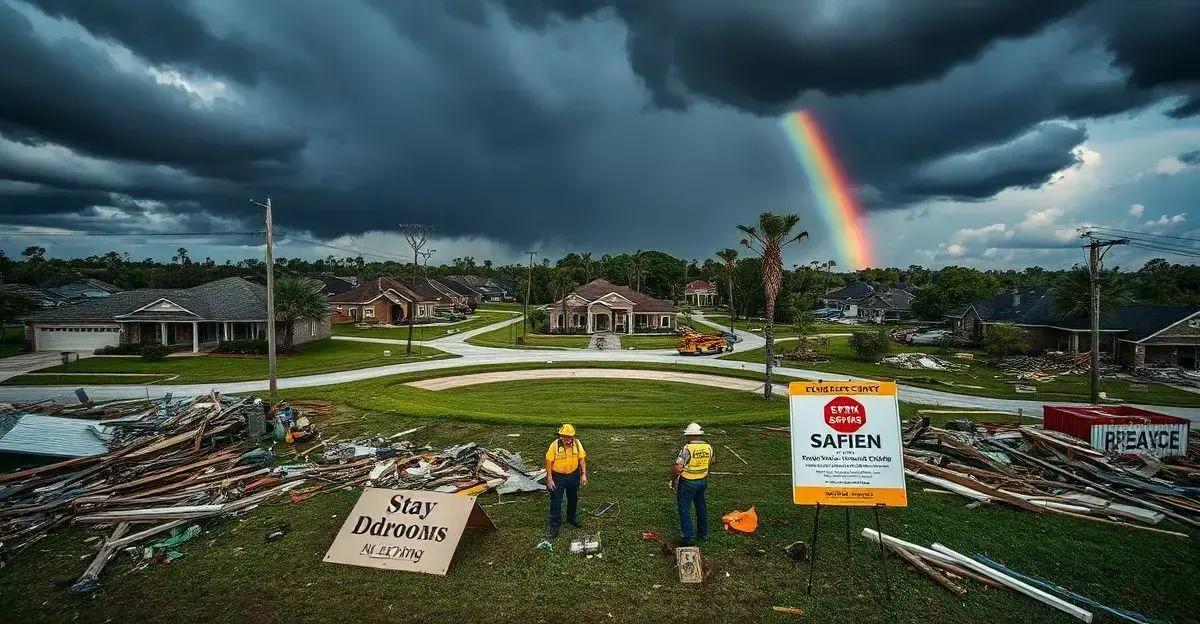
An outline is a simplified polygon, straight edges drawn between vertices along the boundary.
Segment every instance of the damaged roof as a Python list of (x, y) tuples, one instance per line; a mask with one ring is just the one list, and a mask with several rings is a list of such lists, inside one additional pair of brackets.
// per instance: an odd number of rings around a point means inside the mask
[(93, 298), (40, 312), (26, 319), (35, 322), (49, 322), (112, 321), (118, 317), (150, 318), (166, 314), (174, 321), (180, 313), (163, 311), (135, 313), (139, 310), (161, 300), (166, 300), (187, 311), (186, 320), (253, 321), (266, 319), (266, 287), (238, 277), (231, 277), (184, 289), (139, 289), (114, 293), (107, 297)]

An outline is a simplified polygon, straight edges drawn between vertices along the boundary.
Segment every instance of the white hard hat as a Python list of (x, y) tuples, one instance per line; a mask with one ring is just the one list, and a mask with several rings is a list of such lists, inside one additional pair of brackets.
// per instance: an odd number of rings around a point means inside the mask
[(698, 423), (693, 422), (687, 426), (684, 432), (684, 436), (698, 435), (702, 435), (704, 434), (701, 427)]

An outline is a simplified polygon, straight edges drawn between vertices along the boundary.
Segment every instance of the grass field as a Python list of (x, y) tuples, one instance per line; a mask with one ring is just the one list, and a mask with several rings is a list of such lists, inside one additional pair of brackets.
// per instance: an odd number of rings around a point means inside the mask
[[(0, 577), (0, 608), (6, 622), (78, 622), (263, 623), (391, 621), (406, 622), (541, 622), (568, 616), (579, 622), (797, 622), (770, 610), (775, 604), (802, 608), (809, 621), (915, 623), (1072, 622), (1068, 617), (1019, 594), (967, 584), (973, 591), (959, 598), (893, 559), (881, 565), (877, 549), (857, 536), (862, 527), (875, 524), (868, 511), (852, 511), (849, 547), (841, 510), (823, 512), (813, 597), (803, 595), (807, 566), (784, 557), (781, 547), (797, 539), (810, 540), (813, 511), (790, 503), (788, 437), (716, 418), (737, 412), (745, 421), (786, 424), (786, 403), (754, 399), (733, 391), (698, 392), (696, 386), (643, 382), (634, 387), (598, 380), (575, 380), (531, 395), (506, 384), (442, 391), (388, 392), (379, 410), (341, 409), (326, 432), (348, 438), (361, 434), (388, 434), (420, 424), (428, 426), (410, 438), (437, 447), (467, 441), (519, 451), (528, 459), (541, 456), (559, 419), (591, 414), (597, 424), (580, 424), (579, 434), (589, 450), (590, 482), (581, 492), (581, 512), (611, 500), (619, 505), (607, 520), (583, 514), (584, 532), (601, 532), (604, 558), (587, 559), (567, 553), (568, 540), (582, 533), (568, 528), (549, 551), (534, 548), (544, 534), (546, 495), (484, 496), (480, 498), (499, 530), (466, 532), (446, 578), (321, 563), (322, 557), (359, 493), (346, 490), (294, 505), (283, 502), (262, 507), (244, 517), (207, 524), (204, 534), (177, 548), (186, 555), (172, 563), (129, 572), (137, 558), (122, 554), (108, 566), (96, 597), (67, 597), (63, 589), (85, 569), (95, 544), (83, 543), (89, 533), (70, 527), (38, 543), (11, 562)], [(937, 541), (965, 553), (986, 553), (1018, 571), (1042, 576), (1103, 602), (1174, 622), (1194, 621), (1200, 586), (1189, 581), (1200, 567), (1200, 550), (1181, 540), (1048, 514), (1037, 515), (1000, 506), (967, 509), (965, 498), (927, 493), (910, 483), (910, 507), (882, 512), (883, 531), (924, 545)], [(692, 418), (703, 423), (716, 450), (715, 471), (735, 474), (712, 475), (709, 491), (711, 536), (701, 547), (712, 564), (713, 576), (702, 586), (681, 586), (672, 560), (639, 534), (650, 531), (671, 539), (677, 532), (673, 498), (666, 486), (667, 469), (681, 443), (680, 428)], [(442, 401), (478, 413), (525, 421), (531, 412), (548, 419), (545, 425), (464, 422), (434, 405)], [(720, 515), (754, 505), (761, 523), (755, 535), (739, 536), (720, 530)], [(286, 394), (365, 401), (372, 386), (349, 384), (357, 389), (313, 388)], [(265, 533), (284, 524), (291, 531), (279, 541), (264, 542)], [(603, 408), (590, 410), (573, 402), (603, 397)], [(894, 595), (883, 598), (884, 569)], [(638, 424), (648, 414), (663, 426)]]
[(3, 340), (0, 340), (0, 358), (6, 357), (17, 354), (21, 346), (25, 343), (24, 332), (24, 326), (17, 324), (4, 325), (4, 335)]
[(523, 344), (517, 344), (515, 340), (523, 334), (523, 324), (519, 322), (512, 325), (498, 328), (468, 339), (466, 343), (478, 346), (505, 348), (533, 348), (550, 347), (580, 349), (587, 348), (590, 342), (590, 337), (585, 335), (552, 335), (533, 333), (525, 333)]
[[(965, 371), (912, 370), (862, 361), (856, 358), (850, 349), (846, 337), (828, 338), (828, 345), (824, 353), (829, 357), (829, 362), (791, 362), (783, 359), (783, 365), (812, 370), (826, 371), (876, 379), (895, 379), (911, 385), (946, 390), (968, 395), (1053, 401), (1085, 401), (1089, 399), (1089, 379), (1081, 375), (1062, 375), (1050, 383), (1019, 382), (1037, 388), (1035, 394), (1019, 394), (1013, 389), (1012, 377), (987, 363), (980, 352), (975, 352), (976, 358)], [(1160, 384), (1150, 383), (1146, 391), (1131, 391), (1129, 381), (1118, 379), (1102, 379), (1102, 389), (1111, 397), (1135, 403), (1180, 406), (1200, 406), (1200, 395)], [(893, 352), (923, 352), (954, 361), (952, 353), (967, 350), (932, 346), (917, 346), (893, 343)], [(765, 362), (765, 350), (738, 351), (721, 358), (725, 359), (761, 363)], [(794, 349), (796, 342), (783, 342), (778, 347), (785, 349)]]
[[(98, 375), (85, 382), (91, 384), (118, 383), (140, 383), (135, 381), (118, 381), (120, 377), (104, 376), (113, 373), (133, 373), (149, 375), (168, 374), (179, 376), (172, 381), (181, 383), (218, 382), (264, 379), (267, 375), (267, 356), (233, 356), (207, 355), (190, 357), (170, 357), (157, 361), (146, 361), (136, 357), (94, 357), (36, 371), (42, 373), (93, 373)], [(455, 357), (430, 347), (414, 348), (414, 358), (404, 358), (403, 351), (387, 345), (325, 339), (300, 345), (295, 353), (278, 357), (278, 376), (289, 377), (344, 370), (350, 370), (427, 359)], [(49, 383), (42, 375), (22, 375), (2, 383), (9, 385), (43, 385)], [(391, 349), (392, 357), (385, 357), (382, 352)], [(86, 383), (77, 379), (65, 383)]]
[[(867, 327), (878, 329), (879, 325), (856, 326), (833, 323), (815, 323), (812, 327), (812, 333), (847, 333)], [(764, 323), (761, 319), (753, 319), (748, 321), (744, 319), (739, 319), (734, 322), (734, 328), (762, 335)], [(797, 335), (790, 324), (782, 323), (775, 323), (775, 337), (791, 337)], [(729, 318), (726, 314), (717, 316), (706, 316), (705, 318), (708, 322), (715, 323), (727, 329), (729, 325)]]
[[(470, 330), (513, 318), (512, 313), (499, 311), (484, 311), (473, 315), (464, 321), (450, 325), (429, 326), (413, 325), (413, 340), (427, 341)], [(339, 336), (382, 338), (401, 340), (406, 340), (408, 336), (408, 326), (388, 327), (374, 327), (363, 329), (357, 328), (351, 323), (340, 323), (332, 326), (332, 335)]]
[(499, 311), (522, 312), (524, 311), (524, 304), (517, 302), (490, 302), (477, 305), (477, 311)]

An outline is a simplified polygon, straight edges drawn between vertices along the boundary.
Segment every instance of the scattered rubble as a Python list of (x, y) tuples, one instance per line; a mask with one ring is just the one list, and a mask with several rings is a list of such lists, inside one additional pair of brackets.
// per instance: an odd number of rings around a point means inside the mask
[[(1039, 356), (1021, 355), (1001, 358), (997, 366), (1006, 373), (1015, 376), (1019, 381), (1051, 382), (1059, 375), (1085, 375), (1090, 373), (1090, 352), (1069, 353), (1058, 351), (1051, 351)], [(1118, 367), (1102, 363), (1101, 368), (1101, 375), (1109, 375), (1117, 371)]]
[(1184, 538), (1189, 534), (1155, 527), (1167, 518), (1190, 529), (1200, 528), (1200, 498), (1195, 487), (1200, 477), (1200, 442), (1191, 439), (1188, 455), (1163, 461), (1153, 458), (1105, 455), (1073, 437), (1033, 426), (1010, 424), (974, 424), (957, 421), (952, 429), (930, 426), (928, 418), (904, 422), (905, 472), (910, 477), (982, 503), (1000, 503), (1037, 513), (1048, 512)]
[(1160, 365), (1147, 365), (1136, 368), (1133, 372), (1137, 377), (1162, 383), (1195, 387), (1200, 387), (1200, 372), (1186, 370), (1180, 367)]
[(895, 355), (883, 357), (879, 363), (904, 369), (919, 370), (938, 370), (959, 372), (968, 369), (967, 365), (947, 360), (928, 354), (917, 352), (911, 353), (900, 353)]
[[(107, 420), (84, 421), (107, 451), (0, 474), (0, 566), (51, 532), (72, 523), (108, 527), (109, 537), (100, 543), (99, 552), (71, 591), (92, 592), (105, 565), (121, 551), (135, 552), (143, 560), (168, 562), (183, 555), (173, 549), (198, 534), (204, 521), (243, 513), (286, 493), (295, 504), (325, 492), (366, 485), (468, 494), (543, 491), (544, 470), (528, 470), (519, 454), (463, 443), (438, 451), (401, 438), (421, 429), (415, 428), (387, 437), (361, 438), (337, 442), (331, 437), (292, 455), (293, 461), (281, 462), (274, 449), (259, 445), (269, 437), (295, 443), (321, 437), (307, 415), (331, 415), (332, 404), (316, 401), (282, 403), (273, 407), (254, 397), (220, 396), (216, 393), (192, 398), (125, 401), (67, 407), (48, 402), (10, 407), (0, 414), (50, 414), (67, 418), (99, 417)], [(268, 541), (282, 538), (288, 529), (278, 527), (263, 536)]]

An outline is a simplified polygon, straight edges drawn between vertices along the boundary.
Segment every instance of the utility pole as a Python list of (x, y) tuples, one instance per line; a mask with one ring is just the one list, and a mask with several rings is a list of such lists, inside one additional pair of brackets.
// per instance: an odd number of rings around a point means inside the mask
[(272, 203), (269, 196), (264, 204), (251, 199), (251, 203), (265, 209), (266, 263), (267, 321), (269, 392), (272, 403), (276, 401), (277, 387), (277, 358), (273, 263), (273, 230)]
[(523, 335), (528, 334), (528, 305), (531, 294), (531, 280), (533, 259), (537, 252), (535, 251), (528, 251), (529, 257), (529, 262), (527, 274), (527, 287), (523, 305)]
[(1090, 398), (1092, 404), (1099, 404), (1099, 369), (1100, 363), (1099, 340), (1100, 310), (1100, 298), (1099, 277), (1103, 256), (1112, 246), (1127, 244), (1129, 239), (1116, 239), (1102, 240), (1094, 236), (1091, 231), (1086, 231), (1081, 234), (1081, 238), (1087, 238), (1090, 242), (1082, 247), (1089, 251), (1089, 280), (1090, 292), (1089, 305), (1091, 330), (1090, 357)]
[[(414, 265), (411, 283), (414, 297), (419, 297), (415, 291), (417, 274), (421, 249), (427, 244), (429, 230), (427, 226), (419, 224), (399, 224), (404, 236), (413, 251)], [(412, 340), (417, 304), (417, 300), (410, 302), (408, 313), (408, 332), (406, 348), (406, 356), (412, 356)]]

